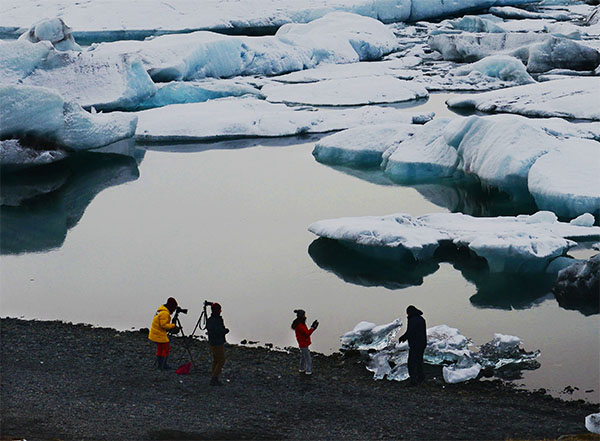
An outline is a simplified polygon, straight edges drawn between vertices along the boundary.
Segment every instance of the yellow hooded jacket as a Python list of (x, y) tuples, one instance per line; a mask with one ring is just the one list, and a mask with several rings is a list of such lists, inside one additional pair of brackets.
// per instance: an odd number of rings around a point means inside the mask
[(152, 341), (158, 343), (163, 343), (170, 342), (166, 331), (172, 329), (177, 325), (171, 323), (171, 318), (170, 313), (166, 306), (161, 305), (158, 309), (152, 321), (151, 329), (150, 329), (148, 338)]

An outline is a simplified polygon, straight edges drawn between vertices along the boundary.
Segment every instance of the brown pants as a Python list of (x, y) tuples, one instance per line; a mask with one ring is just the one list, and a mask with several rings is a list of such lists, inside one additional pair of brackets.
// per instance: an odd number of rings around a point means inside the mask
[(225, 363), (225, 352), (224, 345), (214, 346), (210, 345), (210, 350), (212, 357), (212, 377), (218, 377)]

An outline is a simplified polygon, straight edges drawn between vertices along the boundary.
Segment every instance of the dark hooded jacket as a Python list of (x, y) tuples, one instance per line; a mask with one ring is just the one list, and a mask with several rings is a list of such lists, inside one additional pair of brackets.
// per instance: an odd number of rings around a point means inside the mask
[(212, 346), (219, 346), (225, 344), (225, 336), (229, 331), (225, 326), (222, 316), (213, 313), (208, 319), (206, 324), (206, 328), (208, 335), (209, 344)]
[(407, 331), (400, 337), (400, 341), (404, 341), (408, 340), (409, 347), (414, 349), (421, 348), (425, 348), (427, 343), (426, 330), (426, 324), (425, 320), (422, 316), (423, 312), (411, 305), (407, 310), (408, 318), (408, 322)]

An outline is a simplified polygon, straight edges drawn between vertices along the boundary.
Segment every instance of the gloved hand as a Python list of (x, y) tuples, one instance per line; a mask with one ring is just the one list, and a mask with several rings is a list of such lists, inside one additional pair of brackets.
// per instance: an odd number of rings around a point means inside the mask
[(316, 330), (319, 324), (320, 323), (316, 320), (315, 319), (311, 325), (311, 328), (315, 330)]
[(177, 326), (176, 326), (170, 330), (168, 331), (173, 334), (178, 334), (180, 332), (180, 328)]

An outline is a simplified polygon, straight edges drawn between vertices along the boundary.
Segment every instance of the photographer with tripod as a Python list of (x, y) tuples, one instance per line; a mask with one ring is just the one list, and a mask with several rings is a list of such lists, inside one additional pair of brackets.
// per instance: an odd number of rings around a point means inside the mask
[(171, 323), (171, 315), (178, 307), (177, 301), (173, 297), (169, 297), (166, 303), (160, 306), (156, 312), (153, 319), (148, 338), (157, 344), (156, 361), (159, 370), (165, 370), (169, 369), (167, 362), (170, 350), (170, 346), (169, 339), (167, 335), (167, 331), (175, 333), (179, 333), (179, 328), (173, 323)]
[(230, 331), (225, 327), (221, 312), (221, 306), (217, 303), (204, 302), (205, 309), (210, 303), (212, 315), (206, 320), (206, 330), (208, 334), (208, 338), (212, 360), (212, 375), (210, 385), (217, 386), (223, 386), (218, 377), (225, 363), (225, 351), (224, 347), (225, 339), (225, 335)]

